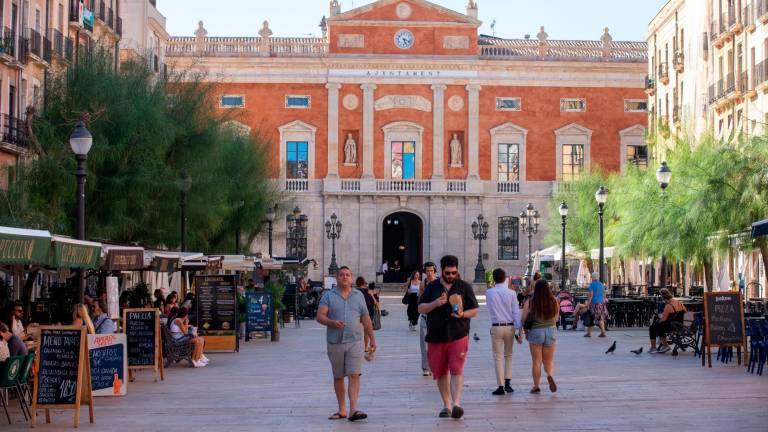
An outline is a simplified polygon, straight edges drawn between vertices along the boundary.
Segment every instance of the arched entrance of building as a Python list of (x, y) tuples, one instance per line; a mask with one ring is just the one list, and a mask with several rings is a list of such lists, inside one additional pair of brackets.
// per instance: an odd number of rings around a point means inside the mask
[(384, 278), (384, 282), (404, 282), (412, 271), (420, 269), (423, 255), (423, 223), (420, 217), (410, 212), (397, 212), (384, 217), (382, 231), (382, 259), (388, 263), (389, 270)]

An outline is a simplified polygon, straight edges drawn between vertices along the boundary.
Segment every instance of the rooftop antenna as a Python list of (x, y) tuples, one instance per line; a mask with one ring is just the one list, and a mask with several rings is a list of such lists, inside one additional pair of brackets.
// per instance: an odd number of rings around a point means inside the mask
[(496, 20), (494, 19), (491, 24), (490, 27), (492, 31), (492, 34), (495, 38), (495, 34)]

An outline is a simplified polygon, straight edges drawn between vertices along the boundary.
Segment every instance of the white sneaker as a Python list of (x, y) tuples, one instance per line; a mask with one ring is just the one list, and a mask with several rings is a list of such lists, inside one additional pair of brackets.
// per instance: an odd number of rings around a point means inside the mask
[(193, 366), (196, 368), (201, 368), (206, 366), (206, 363), (205, 363), (201, 361), (192, 360)]
[(206, 364), (209, 364), (210, 362), (210, 358), (209, 360), (206, 356), (202, 355), (200, 360)]

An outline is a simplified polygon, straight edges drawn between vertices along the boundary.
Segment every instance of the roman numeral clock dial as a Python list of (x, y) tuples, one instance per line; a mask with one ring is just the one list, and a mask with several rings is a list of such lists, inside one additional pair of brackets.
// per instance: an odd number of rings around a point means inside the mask
[(395, 35), (394, 41), (396, 46), (401, 49), (408, 49), (412, 47), (414, 42), (414, 37), (412, 33), (408, 30), (399, 30)]

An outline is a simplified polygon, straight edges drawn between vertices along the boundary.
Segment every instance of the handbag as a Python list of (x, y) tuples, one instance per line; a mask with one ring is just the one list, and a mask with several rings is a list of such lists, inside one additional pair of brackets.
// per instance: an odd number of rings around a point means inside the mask
[(372, 322), (373, 330), (380, 330), (382, 326), (381, 323), (381, 312), (379, 308), (378, 303), (375, 307), (373, 316), (372, 317)]
[(524, 330), (531, 330), (534, 322), (534, 315), (532, 311), (529, 311), (529, 312), (523, 325)]
[(410, 293), (410, 292), (407, 288), (402, 298), (401, 302), (403, 305), (407, 305), (409, 304), (409, 300), (408, 300)]

